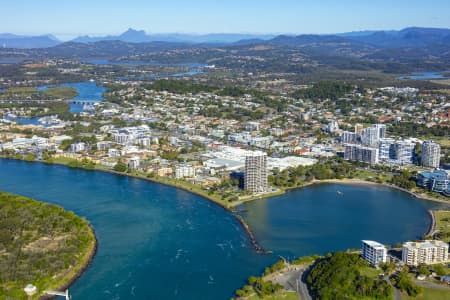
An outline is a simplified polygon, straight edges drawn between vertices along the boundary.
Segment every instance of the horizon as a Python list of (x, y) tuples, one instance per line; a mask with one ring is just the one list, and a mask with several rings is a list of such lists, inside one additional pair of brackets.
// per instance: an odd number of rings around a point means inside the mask
[(9, 34), (24, 37), (29, 37), (50, 36), (55, 38), (62, 42), (68, 42), (80, 37), (103, 38), (114, 36), (119, 36), (130, 30), (139, 31), (144, 31), (146, 35), (152, 36), (153, 35), (185, 35), (196, 36), (219, 35), (236, 35), (273, 36), (286, 35), (290, 36), (305, 35), (335, 35), (352, 33), (375, 32), (379, 32), (383, 31), (387, 32), (394, 31), (399, 31), (410, 28), (439, 29), (450, 29), (450, 27), (425, 27), (412, 25), (412, 26), (405, 27), (397, 29), (364, 29), (352, 31), (340, 32), (313, 33), (307, 32), (302, 33), (284, 32), (207, 32), (203, 33), (191, 32), (147, 32), (146, 30), (137, 28), (129, 27), (123, 31), (106, 34), (93, 34), (89, 33), (73, 36), (69, 38), (62, 38), (57, 34), (49, 32), (48, 33), (24, 34), (13, 32), (0, 32), (0, 34)]
[[(0, 14), (0, 26), (2, 32), (30, 36), (51, 34), (64, 42), (80, 36), (102, 36), (119, 34), (130, 28), (139, 28), (149, 34), (191, 34), (195, 35), (216, 34), (234, 34), (271, 35), (286, 34), (290, 35), (309, 34), (327, 34), (363, 31), (398, 30), (409, 27), (450, 28), (450, 20), (446, 14), (450, 9), (450, 3), (437, 0), (431, 0), (426, 2), (415, 0), (411, 1), (401, 0), (394, 3), (386, 0), (380, 0), (375, 3), (356, 3), (346, 0), (336, 3), (330, 0), (323, 0), (319, 2), (284, 0), (277, 3), (265, 0), (260, 1), (250, 0), (244, 2), (235, 0), (231, 0), (226, 3), (211, 3), (205, 0), (196, 0), (186, 3), (184, 1), (170, 0), (164, 2), (135, 0), (126, 2), (98, 0), (93, 3), (85, 0), (59, 3), (56, 7), (51, 0), (33, 1), (20, 0), (3, 4)], [(415, 20), (413, 25), (410, 20)]]

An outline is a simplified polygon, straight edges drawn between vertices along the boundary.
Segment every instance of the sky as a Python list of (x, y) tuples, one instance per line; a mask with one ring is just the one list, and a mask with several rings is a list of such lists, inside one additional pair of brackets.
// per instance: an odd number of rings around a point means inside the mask
[(53, 34), (59, 38), (67, 40), (80, 35), (89, 35), (93, 36), (122, 33), (129, 28), (144, 30), (148, 33), (277, 33), (296, 34), (309, 33), (320, 34), (367, 30), (383, 30), (400, 29), (411, 26), (450, 28), (450, 1), (444, 0), (291, 0), (158, 0), (1, 0), (0, 9), (0, 33), (9, 33), (30, 35)]

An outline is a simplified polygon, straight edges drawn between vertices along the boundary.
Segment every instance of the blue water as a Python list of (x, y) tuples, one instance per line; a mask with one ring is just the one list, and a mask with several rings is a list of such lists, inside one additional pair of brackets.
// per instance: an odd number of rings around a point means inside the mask
[(19, 117), (15, 118), (11, 118), (7, 117), (5, 119), (17, 122), (18, 124), (25, 125), (41, 125), (45, 127), (49, 127), (54, 125), (52, 124), (43, 124), (39, 123), (39, 119), (42, 117), (23, 118)]
[(445, 76), (438, 72), (421, 72), (423, 73), (417, 72), (419, 73), (414, 73), (410, 75), (405, 75), (398, 78), (401, 79), (409, 79), (418, 80), (437, 79), (445, 79), (450, 77)]
[[(96, 82), (86, 81), (88, 82), (64, 83), (57, 86), (58, 87), (71, 87), (77, 90), (78, 96), (71, 99), (75, 100), (90, 100), (99, 102), (103, 100), (103, 94), (107, 89), (106, 87), (97, 85)], [(79, 104), (70, 104), (70, 111), (75, 113), (83, 111), (83, 105)], [(36, 88), (39, 90), (45, 90), (49, 88), (46, 86), (40, 86)]]
[[(360, 185), (321, 184), (293, 191), (281, 196), (248, 203), (244, 204), (241, 209), (245, 210), (244, 216), (262, 246), (269, 249), (275, 249), (283, 255), (290, 257), (308, 254), (321, 253), (360, 247), (360, 241), (364, 239), (373, 240), (389, 245), (412, 239), (420, 239), (430, 226), (431, 221), (427, 214), (427, 210), (442, 206), (438, 204), (420, 200), (400, 191), (385, 187)], [(338, 191), (344, 194), (339, 196)]]
[[(236, 288), (241, 286), (248, 276), (260, 273), (265, 266), (277, 260), (279, 254), (294, 256), (316, 253), (325, 253), (331, 250), (358, 247), (361, 238), (374, 238), (382, 242), (391, 243), (419, 237), (430, 223), (426, 210), (434, 205), (415, 199), (406, 194), (387, 188), (331, 185), (316, 186), (292, 192), (280, 197), (246, 204), (239, 209), (248, 209), (246, 217), (263, 246), (274, 251), (273, 255), (257, 255), (251, 245), (247, 235), (236, 220), (230, 213), (198, 196), (169, 187), (136, 179), (98, 172), (92, 172), (42, 164), (5, 160), (0, 160), (0, 190), (6, 191), (57, 204), (86, 218), (93, 224), (99, 243), (98, 252), (90, 268), (70, 289), (74, 299), (229, 299)], [(343, 191), (343, 196), (337, 198), (336, 189)]]

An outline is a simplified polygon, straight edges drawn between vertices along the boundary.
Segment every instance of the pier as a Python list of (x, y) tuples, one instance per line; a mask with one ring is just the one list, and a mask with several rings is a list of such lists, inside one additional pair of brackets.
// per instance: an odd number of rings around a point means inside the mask
[(70, 300), (69, 290), (67, 289), (66, 288), (65, 292), (55, 291), (44, 291), (44, 292), (46, 295), (55, 296), (65, 297), (66, 300)]

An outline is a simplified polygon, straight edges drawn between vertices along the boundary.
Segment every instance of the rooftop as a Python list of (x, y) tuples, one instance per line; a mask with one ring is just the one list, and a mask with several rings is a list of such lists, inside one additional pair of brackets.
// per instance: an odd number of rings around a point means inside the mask
[(382, 244), (375, 241), (367, 240), (362, 240), (363, 244), (365, 244), (371, 247), (376, 248), (384, 248), (386, 247)]
[(447, 247), (448, 249), (449, 245), (448, 244), (442, 241), (434, 240), (425, 240), (427, 241), (415, 242), (407, 242), (403, 244), (403, 247), (412, 248), (418, 248), (422, 249), (438, 247)]

